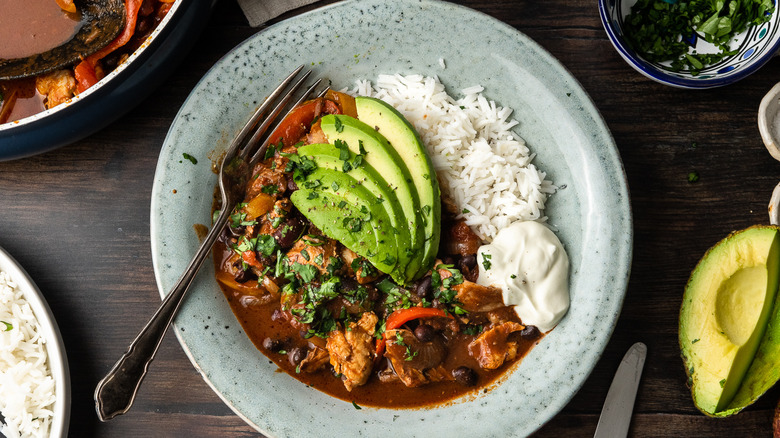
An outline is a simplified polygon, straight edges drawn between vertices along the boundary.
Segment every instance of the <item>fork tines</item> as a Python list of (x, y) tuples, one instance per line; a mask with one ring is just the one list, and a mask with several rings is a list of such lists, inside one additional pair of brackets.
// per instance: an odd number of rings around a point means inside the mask
[(250, 163), (250, 169), (265, 152), (269, 138), (281, 121), (289, 114), (290, 110), (312, 96), (313, 92), (322, 83), (320, 78), (312, 85), (291, 105), (297, 94), (311, 74), (311, 70), (304, 71), (303, 64), (292, 72), (268, 97), (256, 111), (237, 135), (227, 152), (226, 157), (237, 157), (244, 161)]

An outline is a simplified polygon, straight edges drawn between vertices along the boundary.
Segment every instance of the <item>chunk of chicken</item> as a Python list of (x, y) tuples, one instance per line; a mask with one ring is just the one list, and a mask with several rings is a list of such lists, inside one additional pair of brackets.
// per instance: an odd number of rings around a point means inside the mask
[[(420, 342), (411, 330), (402, 329), (386, 330), (387, 341), (385, 357), (389, 359), (395, 373), (401, 382), (408, 387), (418, 387), (433, 381), (438, 381), (445, 372), (428, 373), (432, 369), (439, 366), (446, 357), (447, 351), (440, 338), (435, 338), (429, 342)], [(436, 376), (436, 380), (431, 378)]]
[(468, 349), (469, 353), (479, 364), (481, 368), (490, 370), (499, 368), (506, 361), (512, 360), (517, 356), (518, 348), (518, 343), (509, 339), (510, 334), (524, 329), (523, 325), (513, 322), (506, 322), (499, 325), (495, 326), (484, 332), (476, 339), (469, 344)]
[(328, 363), (330, 355), (326, 349), (314, 346), (314, 347), (308, 350), (307, 355), (299, 364), (300, 370), (302, 372), (312, 373), (320, 370)]
[(337, 241), (321, 237), (313, 237), (306, 236), (296, 241), (286, 256), (289, 264), (298, 263), (304, 265), (311, 265), (315, 267), (324, 275), (328, 272), (328, 267), (332, 264), (338, 264), (333, 268), (340, 268), (343, 264), (337, 253)]
[[(462, 283), (452, 286), (452, 289), (456, 291), (456, 299), (462, 304), (462, 308), (471, 313), (482, 312), (486, 312), (504, 307), (503, 298), (501, 289), (489, 286), (483, 286), (464, 279)], [(439, 276), (443, 280), (452, 276), (452, 272), (447, 269), (438, 269)]]
[(346, 389), (351, 392), (355, 387), (363, 385), (367, 382), (372, 370), (375, 353), (374, 333), (378, 317), (372, 312), (365, 312), (357, 323), (351, 321), (346, 328), (332, 331), (328, 337), (326, 347), (330, 356), (330, 362), (336, 373), (342, 374), (342, 379)]
[(487, 312), (498, 309), (505, 306), (503, 300), (502, 291), (498, 288), (490, 286), (483, 286), (464, 279), (464, 282), (452, 288), (457, 292), (456, 299), (461, 303), (463, 308), (469, 312), (475, 313), (478, 312)]
[(69, 100), (75, 95), (77, 88), (76, 80), (71, 70), (56, 70), (36, 77), (36, 89), (41, 95), (45, 96), (44, 103), (47, 109), (52, 108)]

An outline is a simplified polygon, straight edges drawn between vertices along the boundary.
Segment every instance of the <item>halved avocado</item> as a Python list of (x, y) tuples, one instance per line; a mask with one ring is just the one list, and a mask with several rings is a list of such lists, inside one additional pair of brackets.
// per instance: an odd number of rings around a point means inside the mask
[(321, 118), (320, 125), (329, 142), (334, 143), (338, 141), (344, 142), (352, 153), (361, 154), (361, 146), (365, 152), (363, 160), (376, 170), (385, 180), (388, 185), (388, 189), (396, 194), (405, 219), (404, 224), (410, 232), (411, 247), (409, 253), (411, 258), (407, 267), (407, 277), (405, 283), (421, 276), (427, 269), (421, 268), (424, 254), (425, 237), (424, 228), (420, 214), (421, 210), (417, 191), (413, 183), (413, 179), (406, 165), (394, 148), (390, 146), (386, 139), (368, 125), (352, 117), (341, 115), (328, 115)]
[[(358, 119), (375, 129), (378, 133), (385, 137), (391, 146), (397, 151), (409, 170), (418, 194), (425, 233), (424, 253), (421, 265), (426, 271), (432, 264), (438, 252), (440, 237), (441, 209), (441, 195), (436, 172), (423, 144), (414, 128), (408, 120), (392, 106), (382, 100), (369, 97), (360, 96), (355, 98)], [(408, 273), (414, 278), (416, 273)]]
[(780, 306), (776, 304), (780, 270), (780, 229), (773, 226), (755, 226), (733, 233), (707, 251), (692, 273), (685, 290), (680, 316), (679, 338), (681, 353), (689, 379), (694, 403), (704, 414), (719, 417), (733, 415), (753, 402), (780, 378)]
[[(340, 171), (318, 167), (299, 185), (299, 189), (290, 198), (298, 210), (327, 235), (339, 241), (353, 251), (369, 260), (378, 270), (391, 275), (396, 272), (398, 261), (398, 250), (395, 232), (387, 213), (379, 200), (352, 177)], [(374, 238), (367, 237), (366, 230), (371, 230)], [(355, 239), (356, 235), (361, 238)]]
[[(397, 197), (394, 191), (390, 190), (386, 181), (375, 169), (366, 163), (362, 163), (358, 166), (350, 166), (346, 174), (352, 177), (363, 187), (374, 195), (384, 208), (394, 231), (398, 252), (398, 263), (395, 270), (394, 278), (397, 277), (402, 283), (406, 279), (397, 274), (403, 273), (412, 258), (412, 254), (406, 250), (411, 249), (411, 236), (409, 230), (405, 225), (405, 218)], [(335, 171), (344, 171), (344, 157), (348, 163), (355, 163), (356, 154), (348, 151), (343, 151), (330, 144), (310, 144), (298, 148), (297, 153), (309, 157), (316, 163), (318, 168), (329, 169)]]

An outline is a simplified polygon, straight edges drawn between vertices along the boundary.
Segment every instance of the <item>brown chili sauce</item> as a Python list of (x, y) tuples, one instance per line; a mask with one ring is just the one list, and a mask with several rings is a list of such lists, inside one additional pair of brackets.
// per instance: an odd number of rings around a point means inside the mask
[(499, 289), (477, 285), (476, 249), (480, 239), (443, 204), (442, 242), (435, 266), (412, 284), (399, 285), (367, 264), (366, 260), (321, 233), (290, 203), (289, 195), (298, 188), (289, 163), (299, 144), (324, 140), (316, 119), (325, 113), (340, 112), (349, 115), (354, 111), (349, 96), (330, 92), (323, 98), (302, 104), (306, 110), (293, 113), (271, 137), (278, 142), (255, 169), (245, 190), (244, 202), (238, 205), (213, 251), (217, 279), (234, 314), (255, 346), (284, 372), (324, 393), (363, 406), (409, 408), (438, 404), (488, 388), (516, 364), (543, 336), (536, 327), (523, 325), (512, 307), (504, 306)]

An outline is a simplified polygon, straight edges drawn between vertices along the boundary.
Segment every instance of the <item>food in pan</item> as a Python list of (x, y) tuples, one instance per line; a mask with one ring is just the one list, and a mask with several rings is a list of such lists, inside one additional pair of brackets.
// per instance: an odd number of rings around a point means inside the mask
[[(420, 96), (415, 87), (429, 85), (427, 92), (433, 94), (420, 119), (405, 110), (409, 103), (388, 104), (391, 98), (378, 99), (362, 85), (364, 97), (331, 91), (294, 109), (273, 134), (263, 161), (254, 168), (242, 203), (238, 205), (214, 251), (217, 278), (234, 313), (255, 345), (281, 368), (303, 382), (329, 394), (362, 405), (390, 407), (421, 406), (445, 401), (494, 382), (556, 325), (568, 307), (568, 259), (557, 237), (544, 225), (531, 219), (543, 220), (543, 202), (554, 187), (530, 162), (526, 148), (512, 135), (508, 112), (483, 99), (475, 89), (458, 103), (446, 95), (441, 84), (431, 78), (391, 76), (379, 78), (377, 96), (386, 82), (402, 95)], [(508, 163), (524, 170), (518, 175), (493, 176), (493, 184), (480, 194), (465, 191), (465, 184), (479, 185), (494, 171), (502, 171), (502, 151), (524, 160)], [(509, 194), (524, 188), (535, 197), (528, 206), (529, 195), (508, 203)], [(472, 162), (464, 155), (470, 147), (482, 152), (484, 163)], [(455, 179), (445, 176), (443, 166), (462, 167), (463, 173)], [(515, 239), (520, 253), (508, 252), (501, 239)], [(458, 140), (458, 130), (467, 132), (472, 141)], [(451, 123), (449, 137), (435, 133)], [(507, 221), (500, 231), (492, 220)], [(485, 203), (488, 198), (500, 203), (492, 206)]]
[(4, 417), (4, 421), (0, 423), (0, 434), (9, 437), (48, 437), (53, 415), (52, 408), (55, 401), (55, 382), (47, 361), (46, 341), (31, 307), (11, 277), (6, 272), (0, 271), (0, 395), (0, 412)]
[(692, 273), (685, 290), (680, 316), (679, 337), (681, 351), (695, 406), (709, 416), (723, 417), (737, 413), (752, 403), (780, 379), (780, 369), (777, 365), (780, 355), (780, 296), (777, 291), (780, 281), (780, 230), (773, 226), (755, 226), (733, 233), (707, 251)]
[[(126, 0), (126, 14), (125, 27), (116, 38), (95, 53), (89, 55), (74, 65), (29, 78), (0, 81), (0, 124), (12, 122), (38, 113), (64, 103), (91, 87), (126, 60), (135, 50), (139, 48), (168, 12), (173, 4), (174, 0)], [(39, 8), (41, 21), (48, 17), (41, 25), (50, 30), (60, 28), (61, 32), (52, 36), (55, 38), (47, 43), (56, 45), (56, 41), (65, 42), (78, 28), (78, 3), (71, 0), (37, 0), (30, 2), (9, 1), (3, 4), (10, 8)], [(11, 48), (28, 46), (15, 40), (16, 44), (5, 44), (0, 54), (0, 58), (7, 58), (27, 56), (31, 54), (24, 51), (11, 52)], [(33, 50), (46, 50), (48, 46), (36, 46)], [(16, 33), (18, 40), (22, 34)]]

